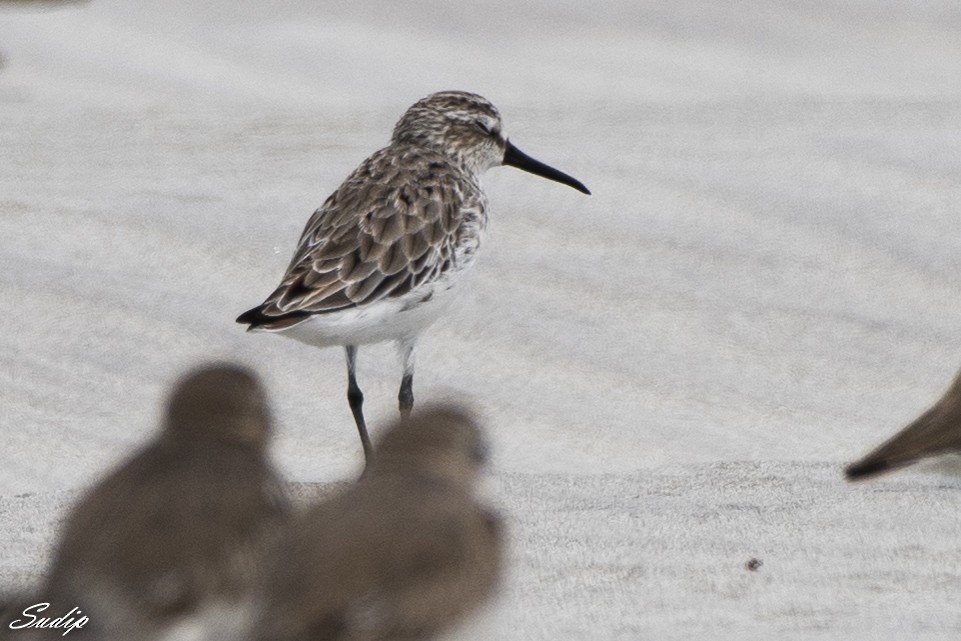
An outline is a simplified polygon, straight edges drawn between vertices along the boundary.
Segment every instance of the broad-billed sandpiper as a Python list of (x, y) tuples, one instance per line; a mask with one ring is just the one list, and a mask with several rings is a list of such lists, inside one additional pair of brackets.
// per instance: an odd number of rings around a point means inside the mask
[(442, 314), (449, 301), (449, 291), (473, 264), (488, 223), (488, 202), (479, 182), (480, 175), (493, 166), (509, 165), (589, 193), (581, 182), (524, 154), (504, 135), (498, 108), (479, 95), (456, 90), (431, 94), (410, 107), (395, 126), (390, 144), (365, 160), (310, 218), (279, 287), (260, 305), (240, 315), (236, 322), (248, 324), (248, 330), (276, 332), (315, 346), (345, 346), (348, 374), (348, 400), (368, 462), (372, 452), (362, 409), (363, 395), (354, 374), (358, 345), (397, 340), (404, 365), (398, 399), (402, 416), (412, 409), (415, 348), (419, 334)]

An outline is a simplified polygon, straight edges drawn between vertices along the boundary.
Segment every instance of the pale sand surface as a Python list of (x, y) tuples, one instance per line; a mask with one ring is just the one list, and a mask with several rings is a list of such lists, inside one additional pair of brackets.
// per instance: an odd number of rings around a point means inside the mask
[[(952, 472), (947, 466), (868, 485), (846, 486), (839, 482), (836, 466), (822, 464), (741, 462), (684, 466), (620, 475), (501, 474), (492, 479), (511, 534), (510, 576), (501, 599), (488, 612), (478, 635), (493, 630), (507, 639), (632, 639), (759, 638), (802, 639), (951, 638), (961, 631), (957, 595), (961, 587), (961, 549), (955, 544), (961, 503), (961, 480), (939, 475)], [(77, 496), (74, 492), (52, 492), (0, 499), (2, 522), (29, 522), (32, 527), (14, 529), (0, 542), (0, 576), (36, 583), (50, 553), (50, 534), (66, 506)], [(303, 506), (337, 489), (336, 484), (291, 484), (295, 500)], [(754, 572), (746, 567), (753, 558), (762, 562)]]
[[(958, 476), (948, 464), (907, 471), (875, 484), (846, 486), (840, 469), (923, 410), (943, 391), (961, 363), (961, 17), (955, 2), (833, 1), (807, 7), (790, 4), (485, 1), (450, 5), (356, 2), (139, 2), (106, 0), (57, 9), (0, 6), (0, 296), (7, 310), (0, 317), (0, 589), (38, 577), (64, 507), (78, 492), (152, 435), (165, 390), (185, 368), (212, 357), (239, 360), (262, 373), (276, 408), (276, 464), (292, 481), (326, 484), (355, 475), (361, 453), (346, 401), (343, 353), (244, 332), (232, 319), (267, 295), (279, 279), (306, 218), (359, 161), (386, 142), (394, 122), (409, 104), (434, 90), (476, 90), (500, 106), (510, 137), (520, 148), (586, 182), (592, 197), (507, 168), (486, 174), (493, 224), (470, 290), (422, 342), (415, 388), (417, 401), (464, 399), (482, 413), (494, 446), (492, 493), (512, 521), (515, 576), (496, 619), (519, 639), (752, 638), (956, 638), (961, 631)], [(400, 371), (391, 347), (362, 349), (359, 372), (375, 433), (394, 415)], [(752, 556), (764, 562), (755, 573), (743, 567)]]

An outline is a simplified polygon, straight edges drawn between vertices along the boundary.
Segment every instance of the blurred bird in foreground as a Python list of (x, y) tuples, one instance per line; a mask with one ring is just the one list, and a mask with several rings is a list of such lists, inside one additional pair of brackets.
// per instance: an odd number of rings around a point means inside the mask
[(501, 519), (476, 501), (473, 491), (485, 451), (478, 428), (468, 415), (456, 409), (432, 409), (402, 421), (382, 436), (366, 475), (340, 494), (309, 509), (290, 524), (281, 540), (267, 581), (257, 641), (359, 641), (428, 639), (456, 624), (494, 593), (501, 575), (503, 539)]
[(90, 490), (73, 509), (64, 525), (45, 593), (57, 607), (79, 605), (90, 618), (90, 627), (105, 641), (141, 641), (167, 639), (174, 641), (224, 640), (239, 638), (250, 624), (247, 605), (253, 588), (261, 579), (262, 551), (289, 511), (283, 485), (266, 460), (270, 424), (266, 399), (260, 383), (251, 372), (229, 364), (215, 364), (196, 370), (178, 382), (168, 402), (163, 429), (155, 440)]
[(859, 480), (881, 474), (914, 463), (923, 458), (949, 453), (961, 453), (961, 373), (959, 373), (946, 393), (927, 411), (887, 441), (859, 461), (849, 466), (845, 472), (847, 480)]

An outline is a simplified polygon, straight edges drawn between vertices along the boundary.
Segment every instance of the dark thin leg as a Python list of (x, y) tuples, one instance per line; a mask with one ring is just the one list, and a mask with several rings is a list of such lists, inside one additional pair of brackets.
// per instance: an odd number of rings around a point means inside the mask
[(357, 383), (355, 373), (355, 366), (357, 351), (357, 346), (350, 345), (345, 347), (348, 371), (348, 400), (360, 437), (365, 456), (365, 460), (368, 464), (372, 458), (372, 449), (362, 409), (364, 397), (362, 392)]
[(407, 420), (412, 410), (414, 399), (412, 388), (414, 371), (415, 354), (416, 340), (413, 339), (402, 342), (400, 346), (402, 354), (404, 372), (401, 383), (398, 396), (399, 408), (402, 418)]
[(413, 374), (405, 374), (402, 379), (398, 397), (400, 413), (403, 419), (407, 419), (411, 413), (414, 399), (412, 390)]

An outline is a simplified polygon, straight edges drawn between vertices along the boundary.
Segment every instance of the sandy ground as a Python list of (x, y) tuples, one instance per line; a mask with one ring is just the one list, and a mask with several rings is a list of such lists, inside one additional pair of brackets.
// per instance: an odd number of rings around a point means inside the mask
[[(278, 426), (274, 460), (292, 481), (325, 484), (354, 474), (362, 456), (344, 396), (345, 376), (341, 351), (312, 349), (274, 336), (246, 335), (232, 320), (276, 285), (307, 216), (361, 159), (386, 142), (393, 123), (410, 103), (435, 90), (476, 90), (499, 105), (512, 140), (525, 151), (584, 180), (593, 197), (503, 167), (485, 176), (494, 216), (488, 246), (460, 303), (422, 341), (415, 390), (418, 402), (448, 399), (468, 402), (484, 416), (494, 444), (494, 495), (513, 523), (514, 575), (496, 619), (517, 639), (739, 638), (866, 639), (882, 635), (956, 639), (961, 628), (957, 465), (925, 466), (874, 484), (845, 486), (840, 468), (910, 420), (942, 392), (961, 363), (961, 12), (951, 2), (831, 2), (810, 6), (721, 3), (513, 3), (497, 0), (441, 8), (425, 2), (385, 9), (375, 2), (123, 2), (116, 0), (61, 7), (0, 6), (0, 294), (9, 312), (0, 316), (0, 587), (38, 578), (64, 509), (83, 488), (152, 434), (166, 388), (186, 367), (211, 358), (230, 358), (256, 367), (271, 391)], [(399, 368), (390, 345), (361, 350), (360, 374), (374, 431), (393, 416)]]

